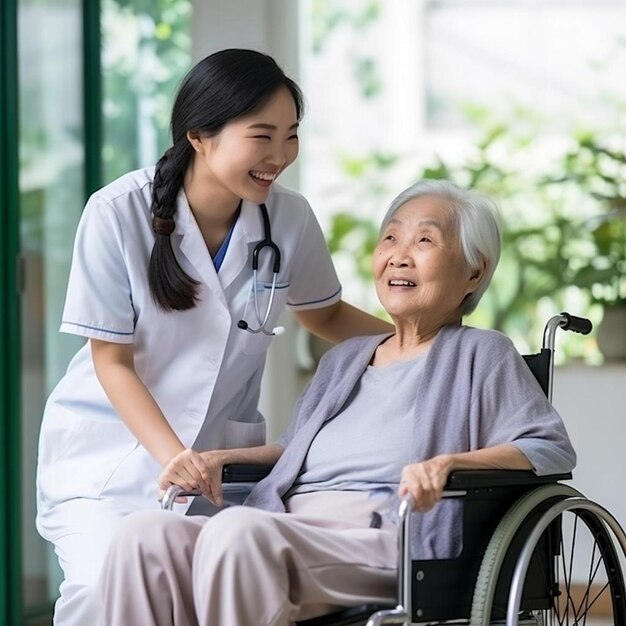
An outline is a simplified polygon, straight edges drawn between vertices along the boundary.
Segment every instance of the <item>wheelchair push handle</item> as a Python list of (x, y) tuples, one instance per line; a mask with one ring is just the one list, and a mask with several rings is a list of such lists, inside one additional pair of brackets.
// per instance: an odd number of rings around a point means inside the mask
[(161, 509), (164, 510), (172, 510), (173, 506), (177, 499), (177, 498), (191, 496), (197, 496), (201, 495), (201, 491), (198, 490), (188, 491), (177, 485), (171, 485), (166, 491), (160, 501)]
[(572, 315), (564, 311), (561, 315), (560, 327), (564, 330), (568, 330), (585, 335), (589, 334), (593, 327), (592, 322), (588, 319)]

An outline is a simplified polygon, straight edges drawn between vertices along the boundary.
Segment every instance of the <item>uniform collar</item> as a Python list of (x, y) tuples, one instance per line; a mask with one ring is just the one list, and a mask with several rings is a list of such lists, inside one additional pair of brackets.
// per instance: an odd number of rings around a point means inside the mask
[(235, 228), (240, 227), (241, 235), (246, 243), (257, 243), (264, 238), (264, 234), (263, 223), (260, 209), (258, 204), (243, 200), (239, 219)]
[[(261, 241), (264, 237), (264, 232), (262, 219), (259, 205), (258, 205), (243, 199), (240, 214), (233, 233), (233, 238), (242, 238), (246, 243), (257, 242)], [(187, 232), (191, 219), (192, 213), (185, 194), (182, 187), (177, 195), (177, 208), (175, 229), (174, 234), (184, 236)]]
[(264, 238), (264, 230), (259, 205), (243, 200), (239, 217), (235, 225), (228, 249), (219, 273), (220, 282), (225, 289), (245, 268), (247, 264), (251, 263), (251, 253), (253, 246)]
[(223, 307), (228, 308), (223, 290), (218, 277), (209, 252), (196, 221), (192, 214), (190, 207), (182, 187), (177, 196), (177, 209), (175, 221), (175, 229), (173, 235), (178, 235), (182, 237), (180, 244), (180, 251), (188, 260), (194, 268), (202, 281), (212, 292), (211, 303), (219, 302)]
[(183, 189), (177, 195), (177, 209), (174, 234), (182, 237), (181, 250), (193, 265), (205, 283), (212, 288), (216, 288), (220, 283), (222, 288), (226, 288), (245, 268), (246, 264), (250, 263), (252, 246), (264, 238), (264, 232), (263, 223), (259, 206), (243, 199), (239, 217), (235, 225), (226, 255), (218, 275), (215, 271), (211, 257), (205, 245)]

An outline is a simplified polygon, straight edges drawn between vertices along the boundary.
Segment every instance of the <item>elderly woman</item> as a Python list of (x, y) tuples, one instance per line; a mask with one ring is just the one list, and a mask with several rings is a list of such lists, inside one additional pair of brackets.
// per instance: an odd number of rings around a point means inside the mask
[(230, 507), (211, 518), (183, 517), (167, 512), (142, 512), (127, 518), (107, 559), (102, 580), (105, 624), (174, 624), (282, 626), (323, 613), (335, 607), (393, 599), (397, 553), (394, 515), (398, 498), (411, 493), (420, 512), (433, 511), (418, 517), (412, 541), (423, 559), (453, 556), (460, 548), (458, 504), (445, 500), (437, 505), (450, 471), (461, 469), (532, 469), (539, 474), (571, 471), (576, 457), (562, 422), (509, 340), (499, 333), (462, 326), (462, 317), (475, 309), (494, 272), (500, 254), (500, 231), (497, 210), (489, 199), (445, 181), (420, 181), (396, 197), (383, 221), (372, 263), (378, 297), (395, 324), (395, 334), (348, 340), (325, 354), (311, 383), (298, 402), (290, 428), (279, 442), (255, 449), (203, 452), (213, 471), (200, 486), (209, 499), (221, 503), (220, 475), (223, 464), (241, 462), (276, 463), (272, 473), (255, 487), (244, 505)]

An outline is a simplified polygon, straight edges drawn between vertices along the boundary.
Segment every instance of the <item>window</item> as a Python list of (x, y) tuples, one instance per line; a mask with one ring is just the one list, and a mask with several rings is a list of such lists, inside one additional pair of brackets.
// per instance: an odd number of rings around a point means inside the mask
[[(500, 201), (505, 220), (505, 250), (492, 287), (469, 322), (501, 329), (514, 338), (521, 352), (534, 348), (526, 338), (539, 336), (547, 317), (566, 308), (588, 312), (597, 323), (612, 293), (626, 292), (626, 257), (602, 259), (605, 233), (598, 225), (605, 219), (616, 219), (613, 206), (626, 204), (623, 182), (626, 147), (623, 141), (623, 113), (626, 106), (626, 86), (621, 78), (626, 62), (626, 9), (620, 1), (584, 2), (569, 0), (448, 0), (413, 2), (310, 0), (303, 12), (303, 88), (310, 104), (303, 126), (302, 187), (326, 228), (347, 299), (373, 311), (380, 310), (370, 282), (369, 257), (377, 235), (377, 227), (387, 205), (396, 193), (421, 177), (446, 177), (489, 193)], [(567, 338), (560, 355), (581, 356), (592, 362), (601, 359), (593, 343)], [(606, 277), (606, 264), (615, 268), (612, 277)], [(617, 241), (612, 250), (624, 250)]]

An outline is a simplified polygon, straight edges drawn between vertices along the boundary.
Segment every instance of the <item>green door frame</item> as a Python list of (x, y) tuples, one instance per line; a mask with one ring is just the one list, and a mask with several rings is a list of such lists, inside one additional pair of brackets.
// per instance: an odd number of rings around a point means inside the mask
[(2, 569), (0, 576), (0, 621), (8, 626), (21, 626), (21, 552), (20, 429), (20, 333), (18, 268), (19, 264), (18, 109), (17, 20), (17, 0), (3, 0), (0, 4), (0, 121), (0, 240), (0, 309), (2, 320), (0, 327), (0, 449), (2, 453), (0, 457), (0, 501), (4, 504), (0, 509), (0, 565)]
[[(23, 626), (25, 618), (22, 605), (21, 518), (21, 390), (20, 293), (22, 289), (20, 254), (19, 143), (18, 18), (18, 0), (1, 0), (0, 6), (0, 127), (0, 251), (0, 477), (0, 594), (0, 623), (4, 626)], [(82, 0), (83, 70), (83, 91), (85, 166), (84, 182), (85, 198), (102, 184), (102, 137), (100, 0)]]
[(0, 4), (0, 121), (0, 221), (0, 310), (2, 317), (0, 328), (0, 449), (2, 453), (0, 457), (0, 498), (3, 504), (0, 512), (0, 621), (8, 626), (21, 626), (21, 538), (20, 441), (20, 340), (19, 307), (19, 216), (17, 95), (18, 91), (17, 36), (17, 0), (3, 0)]
[(101, 47), (102, 43), (101, 28), (101, 0), (82, 0), (83, 56), (83, 101), (84, 123), (85, 175), (84, 185), (85, 193), (85, 201), (96, 190), (102, 186), (103, 167), (102, 150), (103, 136)]

